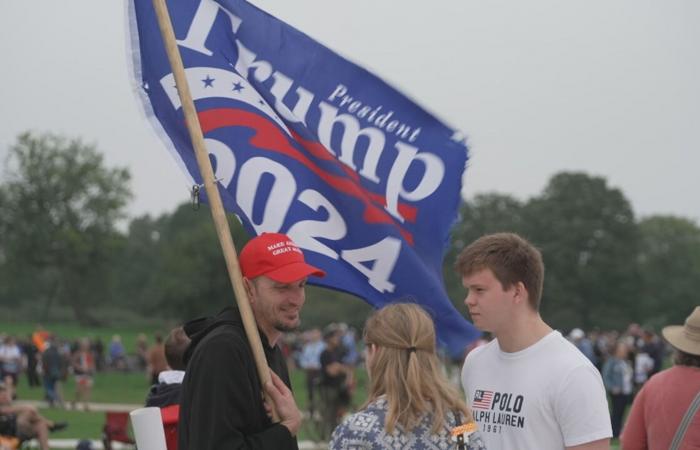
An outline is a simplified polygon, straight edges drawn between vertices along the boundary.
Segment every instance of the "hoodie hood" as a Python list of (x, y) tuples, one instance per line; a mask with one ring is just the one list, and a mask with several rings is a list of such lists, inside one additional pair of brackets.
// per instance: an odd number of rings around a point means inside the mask
[(176, 383), (174, 384), (158, 384), (151, 386), (151, 387), (147, 396), (145, 406), (149, 407), (153, 406), (161, 408), (171, 405), (178, 404), (180, 403), (181, 383)]
[(183, 361), (186, 365), (191, 357), (196, 347), (209, 333), (215, 329), (225, 325), (231, 325), (243, 329), (243, 323), (237, 308), (229, 306), (220, 311), (217, 315), (208, 317), (201, 317), (187, 322), (182, 326), (185, 333), (191, 340), (189, 345), (183, 356)]
[[(245, 337), (246, 335), (243, 323), (238, 308), (229, 305), (215, 316), (209, 317), (203, 317), (191, 320), (183, 325), (183, 329), (191, 341), (183, 357), (183, 361), (186, 365), (194, 352), (198, 344), (209, 334), (214, 330), (225, 325), (237, 327), (241, 330), (241, 334)], [(259, 335), (266, 354), (272, 349), (265, 334), (258, 329)]]

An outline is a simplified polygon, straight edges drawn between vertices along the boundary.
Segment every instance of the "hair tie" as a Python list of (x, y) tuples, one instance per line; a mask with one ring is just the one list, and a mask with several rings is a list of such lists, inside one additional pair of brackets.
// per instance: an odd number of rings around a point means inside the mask
[(412, 346), (407, 349), (409, 353), (409, 354), (415, 352), (416, 352), (417, 348), (414, 346)]

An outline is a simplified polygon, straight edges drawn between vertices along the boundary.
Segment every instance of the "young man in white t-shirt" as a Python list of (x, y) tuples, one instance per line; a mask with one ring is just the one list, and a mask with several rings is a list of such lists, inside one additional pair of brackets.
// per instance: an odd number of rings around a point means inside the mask
[(591, 450), (609, 449), (609, 439), (612, 433), (605, 390), (599, 372), (575, 347), (543, 321), (539, 313), (544, 274), (544, 267), (540, 252), (520, 236), (510, 233), (499, 233), (481, 237), (462, 251), (457, 260), (456, 267), (468, 292), (465, 302), (475, 326), (494, 335), (495, 339), (487, 345), (477, 348), (468, 354), (462, 372), (462, 384), (488, 450), (560, 450), (564, 449)]

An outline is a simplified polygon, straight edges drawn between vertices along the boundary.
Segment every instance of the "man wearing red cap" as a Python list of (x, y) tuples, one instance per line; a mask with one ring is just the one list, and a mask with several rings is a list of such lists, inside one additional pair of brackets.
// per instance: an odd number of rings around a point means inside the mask
[(262, 399), (263, 390), (238, 309), (234, 307), (227, 307), (215, 317), (195, 320), (183, 326), (192, 341), (184, 356), (187, 365), (182, 387), (179, 432), (179, 450), (217, 450), (233, 448), (266, 449), (297, 449), (296, 435), (301, 423), (301, 415), (290, 390), (289, 374), (283, 355), (276, 344), (283, 333), (296, 329), (300, 323), (300, 312), (305, 300), (305, 287), (308, 276), (325, 276), (323, 271), (306, 263), (302, 252), (287, 235), (276, 233), (264, 233), (249, 242), (241, 251), (240, 264), (245, 286), (260, 335), (267, 362), (271, 369), (272, 382), (264, 387), (280, 417), (280, 423), (273, 424)]

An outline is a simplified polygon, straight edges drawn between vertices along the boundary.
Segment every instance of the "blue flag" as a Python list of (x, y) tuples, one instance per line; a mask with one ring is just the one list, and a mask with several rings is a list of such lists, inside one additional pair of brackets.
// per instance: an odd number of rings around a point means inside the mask
[[(304, 251), (309, 262), (324, 269), (328, 276), (311, 282), (359, 296), (377, 308), (396, 300), (418, 302), (434, 316), (439, 340), (457, 357), (479, 334), (450, 303), (443, 286), (442, 263), (449, 241), (449, 231), (456, 218), (468, 152), (462, 136), (376, 76), (341, 57), (299, 31), (242, 0), (172, 0), (168, 6), (187, 77), (225, 209), (237, 214), (249, 232), (257, 235), (265, 231), (287, 233)], [(134, 72), (146, 111), (161, 136), (195, 184), (202, 182), (151, 0), (131, 0), (130, 17)]]

